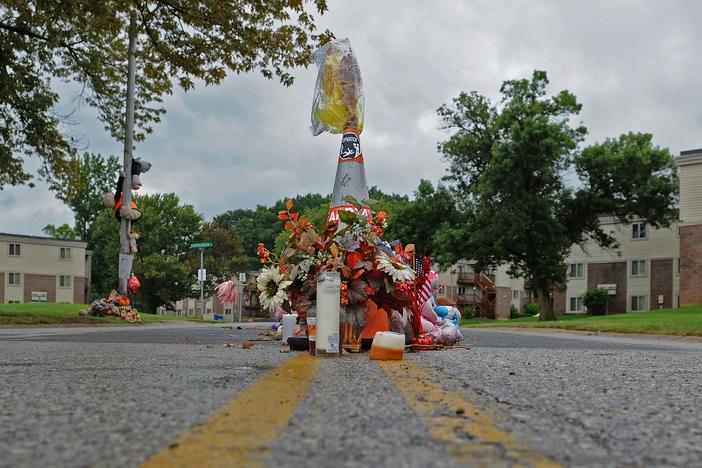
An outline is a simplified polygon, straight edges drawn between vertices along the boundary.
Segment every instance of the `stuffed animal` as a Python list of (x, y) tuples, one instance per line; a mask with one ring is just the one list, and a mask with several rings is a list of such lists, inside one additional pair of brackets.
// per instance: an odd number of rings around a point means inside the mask
[[(123, 197), (123, 187), (125, 176), (124, 171), (120, 169), (120, 174), (116, 186), (114, 196), (108, 193), (103, 196), (103, 205), (114, 210), (115, 216), (118, 221), (122, 218), (128, 219), (135, 223), (141, 218), (142, 214), (133, 200), (131, 202), (129, 207), (123, 205), (122, 201)], [(134, 158), (131, 165), (132, 185), (132, 190), (138, 190), (142, 185), (139, 174), (146, 172), (151, 169), (151, 163), (138, 158)]]
[(451, 321), (454, 325), (458, 325), (461, 319), (461, 315), (457, 308), (450, 306), (434, 306), (433, 310), (439, 318), (445, 321)]
[(131, 254), (134, 255), (138, 252), (137, 243), (137, 239), (139, 238), (139, 234), (134, 231), (130, 231), (129, 234), (129, 249)]

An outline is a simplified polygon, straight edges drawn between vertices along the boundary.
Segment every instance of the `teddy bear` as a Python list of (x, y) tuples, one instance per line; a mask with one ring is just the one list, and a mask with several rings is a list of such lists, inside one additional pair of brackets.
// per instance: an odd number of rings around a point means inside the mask
[[(114, 195), (107, 193), (103, 196), (103, 205), (114, 210), (115, 216), (118, 221), (122, 218), (128, 219), (135, 223), (141, 218), (142, 214), (134, 201), (132, 200), (129, 207), (123, 205), (122, 200), (123, 193), (122, 193), (125, 176), (124, 171), (120, 169), (120, 172)], [(139, 158), (134, 158), (131, 165), (132, 185), (132, 190), (138, 190), (142, 185), (139, 174), (146, 172), (151, 169), (151, 163)]]
[(138, 233), (134, 231), (130, 231), (129, 234), (129, 249), (131, 254), (134, 255), (138, 252), (137, 243), (137, 239), (139, 238), (139, 234)]

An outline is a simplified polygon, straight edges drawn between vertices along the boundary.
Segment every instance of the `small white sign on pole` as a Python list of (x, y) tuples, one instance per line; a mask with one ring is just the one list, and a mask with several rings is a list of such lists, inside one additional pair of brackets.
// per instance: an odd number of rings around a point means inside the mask
[(241, 283), (245, 283), (246, 281), (246, 273), (242, 272), (240, 272), (239, 275), (239, 282)]
[(609, 296), (610, 295), (616, 295), (617, 285), (618, 284), (598, 284), (596, 289), (603, 289), (607, 290)]
[(198, 269), (198, 281), (204, 282), (205, 280), (206, 282), (206, 269)]
[(31, 294), (31, 302), (47, 302), (48, 300), (48, 293), (46, 292), (40, 292), (32, 291)]
[(664, 304), (664, 295), (658, 295), (658, 304), (660, 305)]

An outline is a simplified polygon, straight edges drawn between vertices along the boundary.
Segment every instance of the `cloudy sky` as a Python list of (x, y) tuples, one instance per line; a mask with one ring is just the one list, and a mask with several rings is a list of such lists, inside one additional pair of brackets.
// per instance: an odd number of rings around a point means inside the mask
[[(436, 117), (436, 109), (462, 91), (474, 90), (495, 99), (502, 80), (529, 77), (535, 68), (548, 71), (552, 93), (565, 88), (575, 93), (584, 106), (580, 118), (589, 130), (588, 143), (630, 131), (652, 132), (655, 143), (674, 152), (702, 147), (702, 109), (699, 96), (702, 67), (699, 51), (702, 44), (702, 1), (626, 1), (622, 0), (580, 1), (415, 1), (329, 0), (330, 11), (320, 19), (320, 26), (350, 39), (362, 71), (366, 100), (365, 128), (361, 140), (365, 156), (368, 183), (388, 192), (412, 193), (421, 178), (438, 181), (447, 168), (436, 150), (436, 143), (446, 138)], [(148, 140), (138, 145), (135, 153), (154, 163), (152, 171), (142, 176), (144, 193), (175, 192), (209, 219), (225, 210), (271, 203), (285, 196), (315, 192), (327, 194), (332, 188), (339, 142), (339, 135), (311, 136), (308, 124), (316, 69), (297, 69), (295, 83), (290, 89), (256, 75), (230, 77), (220, 86), (175, 93), (166, 99), (167, 116)], [(5, 211), (0, 231), (38, 235), (45, 224), (72, 223), (72, 214), (39, 183), (34, 189), (10, 187), (0, 192), (0, 205)], [(88, 150), (121, 157), (121, 149), (86, 112), (78, 129)]]

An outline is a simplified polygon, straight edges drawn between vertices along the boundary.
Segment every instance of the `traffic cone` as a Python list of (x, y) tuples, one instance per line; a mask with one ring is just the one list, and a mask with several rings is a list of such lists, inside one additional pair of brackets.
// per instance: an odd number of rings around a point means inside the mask
[(355, 198), (358, 202), (363, 203), (369, 199), (369, 195), (364, 166), (364, 159), (360, 143), (359, 134), (356, 130), (350, 129), (343, 132), (342, 137), (335, 180), (327, 222), (339, 221), (338, 211), (350, 211), (365, 216), (370, 220), (372, 219), (372, 210), (364, 204), (359, 211), (352, 203), (345, 200), (349, 196)]

